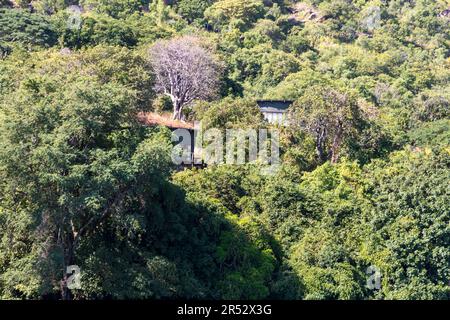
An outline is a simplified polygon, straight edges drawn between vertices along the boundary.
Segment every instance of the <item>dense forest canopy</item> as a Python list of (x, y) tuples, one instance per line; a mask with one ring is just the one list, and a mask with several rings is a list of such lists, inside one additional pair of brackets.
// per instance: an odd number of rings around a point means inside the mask
[[(450, 1), (446, 0), (112, 0), (0, 0), (0, 299), (200, 298), (216, 299), (450, 299)], [(199, 77), (188, 66), (214, 67), (196, 88), (206, 83), (215, 94), (197, 94), (178, 110), (178, 118), (201, 120), (206, 129), (261, 128), (269, 126), (257, 109), (256, 99), (294, 100), (288, 112), (291, 125), (279, 127), (282, 163), (278, 171), (268, 176), (259, 164), (213, 165), (205, 169), (176, 170), (171, 159), (171, 132), (165, 127), (144, 127), (136, 118), (141, 111), (172, 112), (174, 100), (166, 92), (157, 78), (168, 74), (155, 67), (155, 52), (167, 53), (167, 43), (184, 42), (181, 53), (191, 51), (206, 58), (187, 61), (190, 83)], [(65, 269), (72, 264), (81, 269), (81, 288), (68, 290)], [(381, 275), (380, 287), (367, 286), (370, 269)]]

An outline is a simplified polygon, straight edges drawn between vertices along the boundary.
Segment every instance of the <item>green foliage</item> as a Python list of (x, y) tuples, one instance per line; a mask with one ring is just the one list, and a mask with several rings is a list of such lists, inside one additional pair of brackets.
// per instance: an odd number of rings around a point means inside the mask
[(94, 46), (100, 44), (105, 44), (129, 47), (135, 46), (137, 43), (137, 38), (132, 28), (128, 25), (126, 21), (111, 18), (107, 16), (98, 16), (92, 15), (83, 19), (80, 30), (69, 29), (65, 29), (64, 40), (66, 46), (78, 48), (84, 46)]
[(256, 182), (251, 179), (261, 179), (253, 173), (254, 169), (247, 168), (248, 176), (243, 175), (241, 170), (228, 167), (218, 167), (199, 172), (185, 172), (175, 175), (175, 182), (185, 188), (191, 197), (198, 198), (220, 207), (232, 225), (232, 229), (221, 234), (215, 256), (224, 275), (219, 279), (218, 289), (222, 297), (228, 299), (262, 299), (268, 297), (270, 292), (269, 282), (280, 258), (279, 247), (259, 220), (243, 214), (239, 217), (231, 213), (245, 210), (244, 199), (252, 195), (248, 193)]
[(336, 162), (340, 154), (343, 145), (349, 144), (349, 140), (355, 139), (363, 121), (363, 114), (354, 95), (350, 92), (342, 91), (338, 89), (330, 89), (319, 86), (313, 86), (308, 88), (304, 95), (294, 103), (290, 116), (290, 120), (294, 126), (306, 131), (314, 137), (318, 159), (322, 162), (328, 160)]
[(430, 147), (448, 147), (450, 144), (450, 119), (443, 119), (433, 122), (429, 122), (422, 124), (409, 132), (409, 137), (411, 144), (417, 146), (421, 147), (425, 146)]
[[(55, 265), (64, 266), (64, 261), (59, 261), (62, 255), (72, 259), (70, 251), (74, 244), (65, 238), (54, 238), (56, 229), (63, 237), (68, 237), (70, 223), (75, 230), (80, 230), (87, 219), (101, 219), (106, 205), (121, 194), (139, 170), (134, 164), (127, 165), (126, 159), (132, 155), (126, 150), (137, 143), (130, 139), (130, 131), (122, 128), (132, 121), (132, 110), (129, 105), (133, 100), (131, 93), (126, 88), (111, 84), (99, 85), (82, 78), (76, 82), (57, 88), (51, 79), (41, 79), (32, 76), (23, 80), (21, 89), (14, 93), (14, 97), (6, 97), (2, 104), (2, 119), (6, 125), (2, 129), (2, 173), (5, 183), (1, 185), (4, 192), (2, 201), (5, 205), (13, 199), (15, 191), (7, 182), (15, 170), (20, 170), (23, 174), (16, 179), (18, 189), (29, 190), (21, 195), (23, 203), (30, 202), (35, 206), (23, 208), (25, 216), (29, 215), (31, 219), (25, 224), (16, 238), (9, 238), (12, 231), (6, 224), (3, 229), (2, 239), (20, 243), (22, 237), (26, 237), (35, 244), (13, 259), (7, 257), (2, 264), (4, 282), (15, 273), (26, 271), (14, 266), (18, 258), (37, 266), (42, 265), (44, 272), (50, 272), (52, 276), (28, 280), (32, 282), (39, 281), (39, 287), (33, 286), (26, 290), (34, 288), (32, 292), (21, 290), (20, 285), (28, 287), (27, 283), (6, 285), (2, 295), (9, 297), (23, 294), (31, 298), (51, 293), (54, 286), (57, 286)], [(159, 164), (143, 173), (157, 172), (165, 167)], [(126, 141), (128, 146), (122, 151), (113, 146)], [(21, 108), (14, 108), (13, 100), (20, 101)], [(21, 141), (30, 141), (19, 148), (14, 147)], [(41, 242), (43, 237), (48, 238), (48, 242)], [(15, 207), (10, 207), (12, 214), (16, 211)], [(38, 227), (39, 232), (31, 231)], [(47, 258), (42, 261), (42, 255)]]
[(281, 30), (276, 23), (270, 20), (261, 19), (251, 30), (247, 31), (244, 35), (244, 39), (243, 43), (244, 47), (250, 48), (262, 44), (269, 44), (274, 47), (283, 40), (284, 36)]
[(263, 120), (262, 116), (258, 111), (255, 101), (248, 99), (237, 99), (227, 98), (218, 102), (212, 103), (199, 103), (194, 107), (194, 111), (196, 119), (201, 120), (205, 129), (210, 128), (219, 128), (223, 129), (228, 128), (235, 128), (237, 129), (250, 126), (256, 128), (262, 124)]
[(415, 116), (416, 119), (420, 121), (433, 121), (450, 118), (450, 94), (443, 89), (439, 90), (435, 89), (431, 91), (425, 91), (417, 97), (417, 104), (418, 104)]
[(308, 39), (305, 35), (304, 29), (301, 28), (297, 26), (291, 29), (287, 35), (284, 42), (281, 44), (286, 51), (297, 54), (302, 54), (302, 53), (312, 49), (311, 44)]
[(271, 97), (275, 99), (288, 100), (295, 100), (302, 96), (306, 89), (314, 85), (326, 85), (330, 83), (330, 79), (325, 75), (325, 76), (317, 72), (309, 70), (302, 70), (302, 71), (288, 75), (283, 81), (273, 88), (269, 89), (265, 96), (268, 98)]
[(331, 1), (323, 1), (318, 7), (324, 16), (326, 16), (325, 26), (332, 35), (338, 39), (344, 41), (350, 41), (356, 38), (356, 24), (355, 17), (357, 13), (357, 6), (350, 1), (340, 0), (333, 0)]
[(370, 253), (369, 259), (382, 270), (384, 275), (382, 288), (380, 295), (388, 299), (449, 299), (450, 291), (448, 285), (450, 256), (449, 245), (449, 223), (448, 182), (450, 178), (448, 149), (435, 152), (426, 149), (422, 151), (402, 152), (392, 155), (390, 162), (379, 164), (370, 174), (372, 178), (370, 195), (374, 205), (374, 209), (369, 216), (369, 223), (370, 229), (373, 233), (368, 249)]
[[(0, 299), (440, 299), (450, 299), (449, 168), (450, 127), (449, 116), (450, 42), (449, 19), (439, 13), (448, 8), (448, 1), (379, 1), (313, 0), (308, 2), (257, 0), (126, 0), (38, 0), (5, 1), (0, 1)], [(268, 173), (261, 164), (212, 165), (205, 169), (174, 170), (171, 157), (170, 129), (144, 126), (136, 120), (139, 112), (164, 110), (166, 102), (154, 92), (155, 77), (149, 62), (149, 49), (157, 40), (194, 35), (223, 62), (225, 72), (216, 102), (196, 101), (185, 112), (186, 121), (201, 120), (203, 128), (234, 129), (271, 128), (257, 108), (256, 99), (276, 99), (296, 101), (289, 109), (289, 125), (279, 126), (281, 161), (278, 171)], [(67, 290), (62, 270), (71, 263), (81, 267), (82, 289)], [(381, 271), (381, 287), (375, 291), (367, 286), (369, 265)], [(82, 6), (80, 29), (70, 24), (72, 3)]]
[[(51, 14), (53, 14), (64, 9), (69, 6), (70, 1), (66, 0), (34, 0), (30, 3), (34, 10), (35, 10), (40, 13)], [(25, 1), (18, 1), (21, 2), (27, 2)]]
[(205, 10), (213, 4), (214, 0), (181, 0), (176, 3), (177, 12), (185, 19), (190, 23), (197, 21), (202, 21), (204, 17)]
[(244, 28), (248, 28), (252, 22), (263, 16), (264, 10), (264, 6), (263, 1), (259, 0), (221, 0), (216, 2), (205, 11), (205, 17), (212, 26), (216, 29), (222, 29), (229, 23), (234, 23)]
[(18, 9), (0, 9), (0, 43), (5, 42), (12, 42), (12, 41), (20, 43), (28, 47), (36, 46), (47, 47), (53, 46), (57, 40), (57, 35), (54, 27), (45, 15), (33, 14), (24, 10)]
[(99, 0), (80, 0), (80, 5), (90, 10), (100, 14), (105, 14), (110, 16), (114, 18), (123, 18), (134, 13), (139, 11), (144, 5), (148, 5), (149, 1), (147, 0)]
[(231, 58), (231, 64), (233, 68), (230, 72), (229, 77), (236, 82), (243, 83), (244, 93), (249, 96), (253, 96), (259, 98), (263, 96), (268, 89), (276, 86), (291, 74), (300, 70), (300, 63), (296, 57), (288, 53), (278, 50), (271, 49), (269, 45), (264, 44), (253, 47), (249, 49), (245, 48), (236, 51)]
[[(178, 188), (169, 182), (171, 144), (166, 130), (142, 129), (134, 119), (140, 108), (136, 97), (145, 78), (132, 78), (141, 75), (129, 68), (128, 79), (121, 72), (121, 59), (130, 53), (124, 48), (96, 48), (74, 55), (53, 55), (33, 62), (33, 68), (18, 77), (19, 89), (5, 95), (1, 106), (2, 132), (0, 160), (2, 169), (1, 228), (0, 291), (3, 298), (38, 298), (55, 296), (59, 289), (59, 277), (65, 265), (76, 263), (83, 271), (83, 289), (72, 292), (72, 297), (79, 299), (88, 298), (212, 297), (263, 298), (269, 295), (269, 282), (276, 263), (269, 235), (259, 229), (259, 223), (246, 219), (236, 220), (226, 208), (214, 201), (194, 193), (187, 199)], [(75, 73), (69, 69), (75, 62), (83, 67)], [(237, 285), (230, 288), (228, 279), (235, 279)], [(22, 217), (12, 224), (17, 211)], [(102, 62), (98, 56), (111, 58)], [(22, 172), (13, 180), (16, 170)], [(127, 62), (134, 61), (128, 55)], [(17, 204), (16, 195), (21, 199)]]

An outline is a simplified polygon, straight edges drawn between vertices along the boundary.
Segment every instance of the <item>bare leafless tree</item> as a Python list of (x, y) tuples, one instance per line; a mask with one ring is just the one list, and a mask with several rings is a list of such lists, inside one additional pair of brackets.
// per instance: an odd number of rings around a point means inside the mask
[(157, 41), (151, 49), (150, 55), (153, 68), (156, 77), (155, 90), (168, 96), (171, 100), (173, 104), (173, 119), (181, 119), (182, 112), (183, 108), (191, 103), (195, 100), (208, 100), (216, 96), (219, 84), (219, 77), (221, 69), (221, 65), (215, 58), (212, 52), (200, 45), (199, 39), (189, 36), (185, 36), (167, 40), (163, 40)]

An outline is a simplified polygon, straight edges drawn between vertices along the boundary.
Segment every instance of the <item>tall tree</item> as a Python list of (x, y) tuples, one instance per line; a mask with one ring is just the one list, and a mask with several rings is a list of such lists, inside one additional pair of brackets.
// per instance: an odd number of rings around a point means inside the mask
[(221, 66), (211, 52), (201, 46), (197, 38), (185, 36), (167, 41), (159, 41), (151, 48), (151, 60), (156, 78), (155, 90), (170, 97), (173, 104), (173, 119), (181, 119), (183, 108), (191, 103), (195, 100), (206, 100), (210, 99), (216, 95), (219, 83), (219, 75), (221, 70)]
[(339, 157), (341, 148), (347, 138), (352, 137), (357, 130), (362, 119), (362, 113), (355, 98), (350, 93), (335, 89), (331, 89), (323, 86), (311, 86), (305, 93), (293, 106), (290, 117), (293, 125), (299, 127), (312, 135), (315, 139), (317, 155), (320, 161), (331, 160), (331, 162), (336, 163)]

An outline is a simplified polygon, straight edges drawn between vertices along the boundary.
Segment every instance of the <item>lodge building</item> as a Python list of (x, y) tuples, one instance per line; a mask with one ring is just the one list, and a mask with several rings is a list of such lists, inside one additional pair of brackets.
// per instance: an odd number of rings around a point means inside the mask
[(264, 117), (268, 122), (272, 124), (285, 125), (287, 124), (286, 114), (289, 107), (293, 102), (289, 100), (258, 100), (257, 103), (260, 110)]
[[(152, 112), (140, 113), (138, 119), (144, 126), (165, 126), (175, 133), (177, 129), (186, 129), (189, 133), (191, 137), (190, 152), (192, 158), (189, 165), (183, 165), (180, 167), (192, 166), (199, 167), (203, 167), (207, 166), (198, 158), (199, 153), (195, 146), (195, 132), (194, 123), (178, 120), (172, 120), (170, 113), (163, 115)], [(257, 100), (257, 104), (265, 120), (271, 124), (278, 125), (287, 125), (287, 111), (289, 107), (293, 102), (289, 100)], [(184, 138), (179, 137), (179, 141)]]

